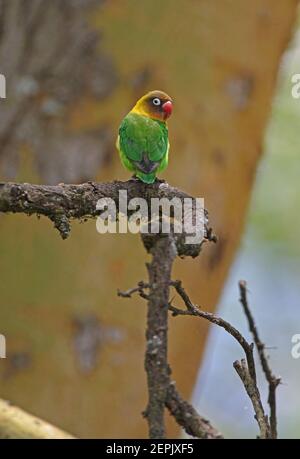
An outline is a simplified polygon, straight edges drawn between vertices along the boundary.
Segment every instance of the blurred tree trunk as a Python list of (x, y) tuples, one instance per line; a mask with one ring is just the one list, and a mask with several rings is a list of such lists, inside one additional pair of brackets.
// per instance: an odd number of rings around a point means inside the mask
[[(254, 0), (250, 2), (235, 0), (188, 2), (181, 0), (121, 0), (112, 2), (91, 0), (44, 1), (40, 0), (0, 0), (0, 71), (7, 79), (7, 100), (0, 100), (0, 178), (48, 183), (127, 178), (128, 174), (121, 169), (113, 144), (119, 121), (139, 95), (150, 89), (164, 89), (175, 99), (175, 113), (170, 121), (171, 159), (165, 179), (195, 196), (204, 196), (212, 224), (220, 239), (215, 247), (207, 246), (199, 260), (177, 260), (175, 277), (182, 277), (194, 300), (211, 310), (215, 308), (241, 237), (258, 161), (263, 151), (262, 143), (276, 81), (281, 56), (289, 41), (296, 15), (297, 0)], [(145, 436), (146, 426), (140, 415), (146, 404), (145, 379), (143, 364), (145, 317), (144, 305), (137, 300), (125, 304), (114, 295), (118, 287), (127, 288), (145, 276), (145, 253), (134, 235), (97, 235), (94, 223), (75, 225), (70, 239), (63, 243), (47, 222), (17, 216), (0, 216), (0, 273), (0, 332), (7, 337), (8, 359), (0, 362), (0, 395), (78, 436), (123, 437)], [(206, 324), (183, 318), (171, 322), (170, 359), (178, 386), (187, 397), (191, 393), (206, 340)], [(176, 435), (175, 425), (169, 425), (170, 435)]]

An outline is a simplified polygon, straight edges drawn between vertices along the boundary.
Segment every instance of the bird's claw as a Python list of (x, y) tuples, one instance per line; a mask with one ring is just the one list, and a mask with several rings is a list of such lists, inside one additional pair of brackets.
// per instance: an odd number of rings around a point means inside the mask
[(133, 175), (129, 180), (129, 181), (136, 182), (140, 182), (140, 179), (135, 175)]
[(161, 184), (162, 184), (166, 183), (166, 180), (162, 179), (160, 179), (156, 177), (155, 182)]

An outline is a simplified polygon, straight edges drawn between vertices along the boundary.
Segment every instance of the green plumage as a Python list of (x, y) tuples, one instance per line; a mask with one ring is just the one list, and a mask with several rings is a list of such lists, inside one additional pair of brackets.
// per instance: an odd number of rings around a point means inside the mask
[(162, 171), (168, 166), (168, 153), (169, 147), (168, 134), (168, 130), (165, 123), (136, 113), (129, 113), (123, 120), (119, 129), (119, 136), (117, 145), (120, 155), (121, 161), (124, 167), (133, 172), (142, 181), (149, 184), (154, 182), (156, 177), (157, 173)]

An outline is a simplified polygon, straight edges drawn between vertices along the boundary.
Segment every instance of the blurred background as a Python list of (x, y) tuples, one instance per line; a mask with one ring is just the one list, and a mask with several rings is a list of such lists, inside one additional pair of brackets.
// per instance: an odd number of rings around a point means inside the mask
[[(300, 362), (291, 358), (291, 337), (300, 331), (298, 307), (300, 258), (297, 227), (299, 202), (299, 192), (297, 159), (299, 142), (297, 137), (300, 101), (291, 96), (291, 76), (300, 70), (300, 40), (298, 32), (298, 2), (294, 0), (252, 0), (197, 1), (171, 0), (114, 0), (51, 0), (0, 0), (0, 73), (6, 76), (7, 94), (0, 102), (0, 179), (51, 184), (129, 178), (121, 167), (114, 145), (119, 123), (138, 97), (152, 89), (163, 89), (175, 99), (175, 110), (169, 123), (171, 158), (164, 179), (196, 196), (204, 196), (211, 224), (219, 237), (219, 244), (206, 246), (198, 260), (176, 260), (174, 277), (182, 279), (193, 300), (207, 310), (214, 310), (248, 334), (239, 303), (237, 283), (240, 278), (247, 279), (250, 292), (249, 299), (263, 339), (268, 345), (274, 371), (282, 376), (284, 384), (278, 389), (280, 437), (299, 437), (299, 400), (297, 392)], [(117, 298), (117, 288), (127, 289), (146, 276), (145, 263), (148, 258), (134, 235), (98, 235), (93, 220), (87, 223), (73, 222), (71, 237), (63, 242), (48, 220), (18, 215), (0, 215), (0, 331), (7, 339), (7, 359), (0, 361), (0, 396), (78, 436), (118, 438), (146, 436), (146, 425), (140, 414), (146, 404), (146, 383), (143, 366), (145, 319), (145, 305), (138, 299), (128, 301)], [(241, 356), (241, 350), (220, 330), (207, 328), (207, 323), (183, 317), (170, 319), (170, 362), (180, 391), (188, 398), (192, 397), (200, 412), (210, 418), (227, 437), (254, 437), (257, 431), (251, 408), (231, 363)], [(172, 420), (168, 418), (168, 436), (174, 437), (180, 434)]]

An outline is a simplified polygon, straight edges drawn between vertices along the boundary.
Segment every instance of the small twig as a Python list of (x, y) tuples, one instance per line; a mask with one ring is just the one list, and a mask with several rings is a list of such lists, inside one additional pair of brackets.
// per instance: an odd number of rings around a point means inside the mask
[(277, 426), (276, 403), (276, 390), (281, 381), (281, 378), (277, 377), (273, 374), (269, 364), (267, 356), (265, 354), (265, 350), (266, 348), (264, 344), (260, 339), (256, 325), (252, 314), (250, 310), (247, 298), (247, 285), (245, 281), (239, 281), (240, 297), (240, 301), (241, 303), (248, 322), (249, 329), (253, 337), (255, 345), (257, 349), (259, 357), (264, 374), (269, 386), (268, 403), (270, 407), (270, 418), (271, 438), (276, 439), (277, 437)]
[(129, 289), (126, 291), (122, 291), (118, 289), (117, 293), (119, 297), (126, 298), (131, 298), (134, 293), (139, 293), (139, 294), (142, 298), (147, 300), (149, 299), (149, 295), (144, 292), (145, 289), (149, 289), (149, 284), (142, 281), (140, 281), (136, 287)]
[(253, 354), (253, 345), (247, 342), (247, 341), (237, 329), (228, 322), (212, 313), (206, 312), (202, 310), (196, 305), (193, 304), (190, 299), (182, 285), (181, 281), (176, 280), (171, 282), (171, 284), (176, 290), (179, 295), (182, 299), (187, 309), (183, 310), (175, 307), (169, 303), (169, 309), (173, 314), (174, 316), (179, 315), (188, 315), (197, 316), (205, 319), (225, 329), (242, 347), (245, 353), (250, 374), (254, 381), (256, 382), (256, 377), (255, 364)]

